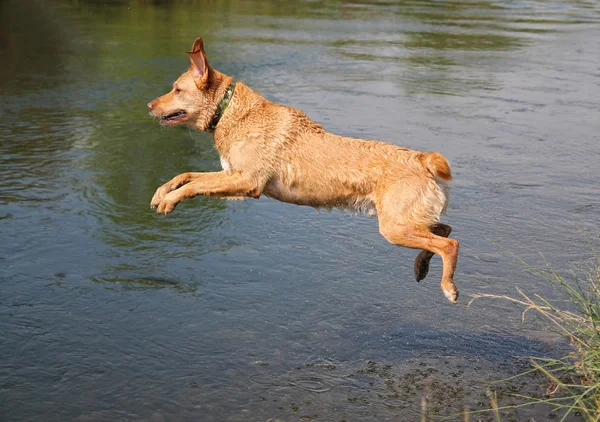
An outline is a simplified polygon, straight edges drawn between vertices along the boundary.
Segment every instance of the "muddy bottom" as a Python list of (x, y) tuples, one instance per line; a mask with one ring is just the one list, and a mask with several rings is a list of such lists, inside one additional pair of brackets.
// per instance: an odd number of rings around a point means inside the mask
[[(174, 413), (135, 411), (131, 408), (128, 416), (134, 420), (164, 421), (175, 420), (195, 420), (201, 415), (204, 420), (221, 420), (234, 421), (263, 420), (272, 422), (321, 420), (341, 422), (348, 421), (439, 421), (496, 421), (496, 412), (489, 410), (495, 407), (513, 407), (524, 403), (523, 395), (542, 399), (547, 387), (545, 379), (530, 374), (513, 380), (499, 381), (504, 377), (509, 378), (517, 371), (527, 371), (530, 367), (527, 359), (508, 359), (502, 362), (491, 362), (472, 357), (449, 357), (425, 356), (404, 361), (389, 361), (337, 362), (330, 360), (317, 360), (286, 370), (276, 370), (269, 362), (255, 361), (253, 369), (250, 363), (242, 380), (239, 373), (224, 372), (221, 378), (211, 386), (192, 379), (185, 388), (168, 398), (168, 402), (184, 404), (186, 409), (178, 408)], [(525, 407), (502, 409), (498, 411), (503, 421), (553, 420), (560, 415), (545, 404)], [(74, 421), (116, 420), (120, 414), (110, 411), (79, 415)], [(230, 406), (224, 408), (219, 404), (222, 394), (230, 394)], [(217, 388), (216, 384), (230, 385), (228, 389)], [(567, 421), (581, 420), (574, 416)]]

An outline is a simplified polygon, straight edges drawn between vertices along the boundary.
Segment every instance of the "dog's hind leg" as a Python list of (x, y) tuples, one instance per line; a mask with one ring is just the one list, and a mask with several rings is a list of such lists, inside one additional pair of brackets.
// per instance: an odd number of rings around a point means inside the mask
[(444, 294), (451, 302), (456, 303), (459, 293), (457, 288), (453, 281), (454, 274), (458, 256), (459, 245), (458, 241), (437, 235), (431, 232), (429, 228), (425, 226), (413, 225), (400, 225), (380, 214), (379, 218), (380, 228), (380, 232), (390, 243), (401, 246), (412, 248), (419, 249), (440, 255), (443, 261), (443, 272), (441, 284), (441, 288)]
[[(430, 261), (434, 254), (431, 252), (426, 250), (422, 250), (418, 255), (415, 260), (414, 265), (414, 272), (416, 281), (419, 282), (424, 279), (427, 275), (429, 270), (429, 265)], [(452, 231), (451, 227), (445, 224), (441, 223), (437, 223), (432, 226), (428, 229), (434, 234), (446, 238), (449, 236)]]

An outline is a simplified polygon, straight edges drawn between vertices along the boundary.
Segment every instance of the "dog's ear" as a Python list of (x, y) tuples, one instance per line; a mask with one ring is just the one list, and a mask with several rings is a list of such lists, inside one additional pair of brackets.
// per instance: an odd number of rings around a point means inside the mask
[(186, 53), (189, 55), (191, 63), (190, 70), (193, 74), (194, 80), (198, 88), (205, 86), (208, 76), (208, 62), (207, 62), (204, 50), (203, 42), (201, 38), (197, 38), (194, 43), (192, 51)]

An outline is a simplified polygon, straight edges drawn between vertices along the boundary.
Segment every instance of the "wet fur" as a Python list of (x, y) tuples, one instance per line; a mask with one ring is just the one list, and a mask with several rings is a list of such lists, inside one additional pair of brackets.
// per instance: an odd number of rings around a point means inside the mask
[[(233, 96), (214, 132), (215, 146), (220, 155), (223, 171), (211, 173), (183, 173), (158, 188), (150, 204), (163, 214), (171, 213), (179, 202), (201, 194), (233, 199), (244, 197), (258, 198), (263, 195), (285, 202), (319, 208), (339, 208), (378, 216), (380, 232), (390, 243), (423, 250), (415, 262), (415, 276), (418, 281), (427, 274), (432, 254), (440, 254), (443, 260), (442, 290), (450, 301), (456, 302), (459, 293), (453, 281), (458, 252), (458, 241), (448, 238), (451, 228), (438, 222), (446, 209), (449, 198), (448, 182), (452, 179), (450, 166), (444, 156), (436, 152), (425, 153), (378, 141), (354, 139), (329, 133), (299, 110), (270, 102), (241, 82), (237, 82)], [(174, 83), (173, 90), (147, 104), (152, 115), (168, 126), (183, 124), (205, 132), (232, 78), (219, 72), (208, 65), (201, 38), (197, 39), (189, 55), (191, 63), (189, 70)]]

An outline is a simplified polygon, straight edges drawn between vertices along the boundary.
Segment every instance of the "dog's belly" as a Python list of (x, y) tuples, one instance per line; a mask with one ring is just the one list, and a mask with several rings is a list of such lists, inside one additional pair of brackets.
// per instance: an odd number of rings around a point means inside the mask
[(315, 191), (300, 187), (289, 187), (278, 181), (279, 180), (275, 180), (268, 183), (264, 188), (263, 192), (266, 196), (283, 202), (314, 207), (314, 208), (331, 210), (335, 208), (342, 210), (347, 210), (353, 213), (372, 215), (377, 215), (376, 207), (369, 195), (355, 195), (349, 192), (340, 192), (332, 188)]

